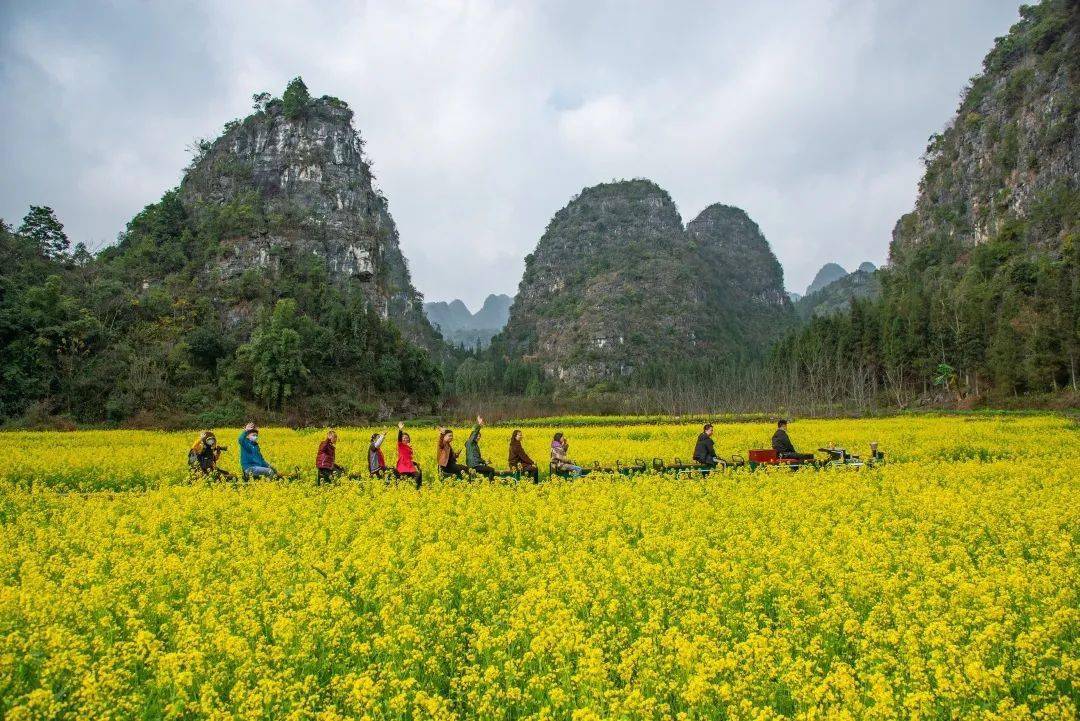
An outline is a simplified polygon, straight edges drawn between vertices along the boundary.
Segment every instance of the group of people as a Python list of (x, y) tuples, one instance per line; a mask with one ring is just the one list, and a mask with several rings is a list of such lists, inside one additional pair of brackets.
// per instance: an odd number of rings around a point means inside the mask
[[(524, 449), (522, 430), (514, 430), (510, 437), (507, 461), (509, 470), (498, 472), (481, 452), (480, 441), (484, 420), (478, 416), (474, 427), (466, 439), (464, 465), (454, 447), (454, 432), (448, 428), (437, 427), (437, 460), (440, 476), (462, 478), (475, 473), (490, 480), (499, 475), (507, 476), (521, 474), (538, 484), (540, 473), (538, 465)], [(415, 458), (410, 436), (405, 430), (404, 423), (397, 423), (397, 457), (393, 467), (388, 466), (382, 447), (388, 432), (372, 433), (367, 453), (367, 470), (371, 477), (388, 481), (392, 479), (410, 479), (418, 489), (423, 486), (423, 470)], [(238, 439), (242, 475), (244, 479), (278, 477), (278, 472), (264, 457), (258, 442), (259, 433), (256, 424), (250, 422), (241, 432)], [(201, 432), (189, 452), (189, 465), (194, 472), (236, 481), (236, 476), (219, 466), (220, 455), (226, 448), (218, 444), (213, 430)], [(317, 484), (331, 483), (339, 477), (350, 473), (338, 463), (336, 455), (338, 435), (332, 428), (318, 446), (315, 463)], [(587, 472), (569, 458), (569, 444), (564, 434), (560, 432), (555, 434), (550, 446), (550, 461), (552, 470), (574, 477), (582, 476)]]
[[(510, 436), (507, 460), (509, 471), (497, 471), (481, 452), (480, 442), (484, 420), (478, 416), (475, 425), (465, 441), (465, 462), (461, 465), (459, 453), (454, 449), (454, 431), (448, 428), (437, 427), (437, 462), (440, 476), (462, 478), (475, 473), (490, 480), (496, 477), (520, 474), (529, 477), (535, 483), (539, 482), (540, 468), (524, 449), (522, 431), (515, 429)], [(367, 470), (371, 477), (388, 481), (394, 478), (413, 480), (417, 489), (422, 488), (423, 472), (414, 455), (410, 436), (405, 430), (404, 422), (397, 425), (397, 458), (393, 467), (388, 466), (382, 448), (387, 432), (372, 434), (367, 453)], [(264, 457), (258, 442), (259, 432), (255, 423), (248, 423), (239, 435), (240, 465), (244, 479), (278, 477), (278, 472)], [(236, 480), (236, 476), (218, 465), (221, 453), (227, 449), (219, 445), (213, 431), (202, 431), (189, 453), (189, 464), (193, 471), (206, 475), (214, 475), (230, 480)], [(318, 446), (315, 463), (318, 484), (328, 484), (349, 472), (336, 462), (337, 433), (331, 428)], [(562, 432), (556, 432), (550, 444), (550, 467), (553, 472), (571, 477), (580, 477), (588, 472), (569, 458), (569, 441)], [(704, 467), (715, 468), (720, 462), (713, 439), (713, 424), (706, 423), (694, 446), (693, 461)], [(772, 439), (772, 446), (781, 458), (804, 458), (796, 450), (787, 434), (788, 421), (780, 420)]]

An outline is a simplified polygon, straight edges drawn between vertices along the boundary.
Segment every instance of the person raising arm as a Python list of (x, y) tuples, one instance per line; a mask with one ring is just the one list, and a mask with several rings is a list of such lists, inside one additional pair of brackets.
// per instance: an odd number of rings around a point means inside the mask
[(465, 444), (466, 450), (466, 465), (471, 469), (484, 476), (489, 480), (493, 479), (495, 474), (495, 470), (491, 465), (486, 462), (482, 456), (479, 444), (479, 440), (481, 435), (481, 428), (484, 424), (483, 419), (477, 415), (476, 425), (467, 439)]
[(404, 432), (404, 422), (398, 422), (397, 453), (396, 471), (398, 475), (414, 479), (417, 490), (422, 487), (422, 472), (420, 466), (414, 461), (410, 435)]

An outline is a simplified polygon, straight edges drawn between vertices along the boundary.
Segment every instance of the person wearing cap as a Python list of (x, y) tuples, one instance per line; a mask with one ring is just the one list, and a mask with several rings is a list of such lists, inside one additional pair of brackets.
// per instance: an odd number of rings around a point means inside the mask
[(200, 434), (195, 443), (189, 452), (189, 464), (194, 472), (209, 476), (213, 475), (235, 480), (235, 476), (228, 471), (218, 467), (217, 462), (221, 453), (226, 449), (218, 445), (215, 434), (210, 430), (204, 430)]
[(238, 441), (240, 449), (240, 465), (245, 479), (260, 477), (274, 478), (278, 475), (276, 471), (264, 458), (258, 443), (259, 434), (255, 423), (248, 423), (240, 435)]

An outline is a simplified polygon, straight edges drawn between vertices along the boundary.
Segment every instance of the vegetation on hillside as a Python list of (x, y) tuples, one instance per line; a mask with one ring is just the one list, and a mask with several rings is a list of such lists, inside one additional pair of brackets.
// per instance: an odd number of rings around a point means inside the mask
[(883, 297), (877, 302), (854, 302), (848, 314), (814, 319), (804, 331), (777, 346), (773, 361), (809, 382), (829, 368), (866, 392), (888, 391), (895, 401), (932, 390), (941, 365), (951, 368), (956, 380), (949, 388), (959, 399), (1079, 389), (1080, 379), (1080, 158), (1076, 153), (1080, 95), (1080, 4), (1066, 0), (1047, 0), (1040, 5), (1021, 7), (1022, 20), (997, 42), (984, 61), (984, 70), (967, 89), (954, 122), (930, 140), (925, 159), (926, 169), (915, 210), (901, 218), (894, 233), (889, 267), (880, 271)]
[(134, 421), (141, 415), (203, 425), (241, 420), (248, 404), (300, 418), (343, 419), (377, 416), (380, 401), (432, 403), (440, 394), (441, 374), (426, 352), (405, 341), (397, 329), (377, 314), (360, 291), (331, 281), (321, 263), (284, 254), (279, 260), (285, 268), (269, 283), (255, 270), (229, 282), (217, 282), (204, 271), (226, 235), (254, 231), (265, 221), (257, 195), (223, 206), (199, 223), (188, 215), (174, 190), (133, 218), (117, 245), (92, 258), (82, 247), (70, 253), (59, 249), (57, 232), (40, 233), (42, 209), (34, 209), (20, 229), (0, 227), (0, 419), (27, 416), (30, 422), (60, 415), (73, 422)]

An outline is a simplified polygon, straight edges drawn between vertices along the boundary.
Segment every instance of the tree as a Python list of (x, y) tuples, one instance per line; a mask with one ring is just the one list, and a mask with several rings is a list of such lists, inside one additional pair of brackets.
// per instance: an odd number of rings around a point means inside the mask
[[(957, 375), (955, 369), (950, 365), (944, 362), (937, 365), (933, 379), (934, 385), (944, 388), (947, 393), (953, 391), (953, 386), (956, 381)], [(959, 391), (956, 392), (959, 400)]]
[(301, 77), (298, 76), (290, 81), (282, 97), (284, 115), (292, 119), (300, 118), (305, 112), (311, 99), (308, 89)]
[(64, 231), (62, 223), (58, 220), (50, 206), (32, 206), (23, 220), (18, 232), (32, 240), (46, 257), (57, 258), (64, 256), (70, 246), (70, 242)]
[(297, 385), (308, 376), (309, 372), (303, 361), (301, 336), (297, 329), (296, 301), (292, 299), (283, 299), (278, 301), (271, 316), (260, 325), (253, 334), (250, 342), (239, 349), (237, 353), (250, 363), (252, 374), (252, 388), (255, 396), (273, 409), (280, 410), (285, 400), (293, 395)]
[(271, 94), (267, 92), (261, 92), (252, 95), (253, 110), (257, 113), (265, 112), (272, 98)]

